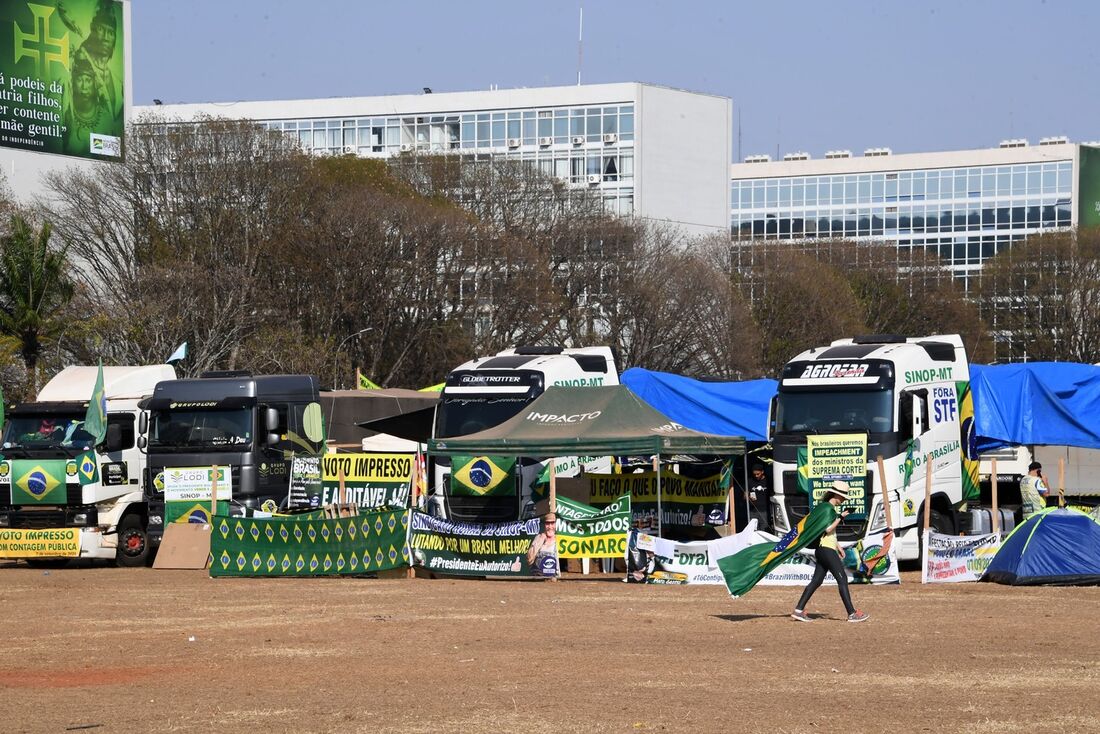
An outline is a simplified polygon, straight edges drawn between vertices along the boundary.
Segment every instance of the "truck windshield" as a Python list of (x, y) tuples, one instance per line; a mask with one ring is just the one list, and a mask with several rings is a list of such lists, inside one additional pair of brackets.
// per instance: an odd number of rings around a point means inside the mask
[(500, 424), (514, 416), (534, 399), (531, 395), (466, 394), (458, 396), (443, 396), (437, 411), (436, 437), (442, 438), (469, 435)]
[(775, 417), (777, 433), (834, 433), (852, 430), (873, 433), (886, 433), (892, 431), (892, 390), (877, 391), (803, 392), (779, 392)]
[(46, 449), (73, 449), (86, 450), (91, 447), (94, 437), (83, 428), (85, 415), (81, 414), (49, 414), (13, 415), (9, 417), (3, 435), (3, 448)]
[(231, 446), (233, 450), (242, 450), (252, 443), (252, 412), (249, 407), (223, 410), (160, 410), (152, 413), (148, 446), (154, 449), (224, 450)]

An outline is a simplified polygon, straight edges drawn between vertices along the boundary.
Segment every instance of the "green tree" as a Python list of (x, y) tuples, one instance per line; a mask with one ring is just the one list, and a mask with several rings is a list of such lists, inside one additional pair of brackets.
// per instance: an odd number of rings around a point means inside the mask
[(37, 369), (44, 347), (59, 340), (70, 322), (66, 310), (74, 295), (75, 287), (70, 275), (66, 249), (51, 245), (51, 225), (45, 222), (38, 229), (20, 214), (11, 216), (9, 233), (0, 238), (0, 337), (21, 356), (27, 372), (30, 392), (37, 392)]

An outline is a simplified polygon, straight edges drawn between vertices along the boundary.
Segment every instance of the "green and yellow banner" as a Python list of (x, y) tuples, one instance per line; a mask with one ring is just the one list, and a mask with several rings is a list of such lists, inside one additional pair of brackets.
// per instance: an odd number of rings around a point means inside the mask
[(80, 552), (80, 528), (56, 528), (54, 529), (0, 529), (0, 558), (43, 558), (78, 557)]
[[(409, 505), (410, 483), (415, 454), (395, 453), (382, 454), (366, 453), (340, 453), (321, 456), (321, 476), (320, 495), (313, 504), (317, 506), (335, 503), (350, 503), (368, 509), (403, 509)], [(341, 496), (341, 479), (343, 483), (343, 493)]]
[(125, 32), (122, 2), (111, 0), (4, 0), (0, 8), (0, 146), (93, 159), (122, 159), (125, 115)]
[(558, 558), (624, 558), (626, 551), (627, 536), (631, 523), (631, 495), (623, 495), (606, 508), (600, 509), (565, 498), (556, 498), (556, 538)]
[(407, 567), (410, 560), (406, 543), (409, 518), (409, 510), (369, 512), (355, 517), (332, 519), (286, 517), (258, 518), (215, 517), (211, 537), (211, 576), (306, 576), (362, 574)]
[(812, 506), (821, 502), (826, 491), (836, 479), (849, 483), (849, 498), (841, 508), (849, 510), (851, 518), (858, 519), (866, 516), (869, 499), (866, 486), (867, 464), (867, 433), (853, 433), (851, 434), (811, 435), (807, 437), (807, 447), (798, 449), (798, 483), (800, 489), (810, 495)]
[[(701, 479), (684, 477), (670, 471), (662, 471), (660, 485), (661, 526), (701, 527), (723, 525), (728, 522), (727, 511), (728, 486), (720, 473)], [(655, 471), (628, 474), (589, 474), (589, 501), (595, 506), (604, 506), (616, 501), (621, 495), (630, 494), (632, 519), (652, 527), (657, 527), (658, 488)]]
[(75, 473), (75, 465), (65, 460), (17, 460), (10, 461), (12, 505), (63, 505), (67, 504), (66, 479), (70, 469)]
[(451, 494), (457, 496), (506, 496), (515, 494), (515, 458), (494, 456), (454, 456), (452, 460), (452, 468), (450, 486)]

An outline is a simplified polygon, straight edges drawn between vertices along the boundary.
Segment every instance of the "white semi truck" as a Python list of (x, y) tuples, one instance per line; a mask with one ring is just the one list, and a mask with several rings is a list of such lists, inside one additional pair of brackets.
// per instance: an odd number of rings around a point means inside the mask
[[(89, 400), (96, 385), (98, 366), (69, 366), (52, 379), (38, 394), (36, 401), (19, 405), (8, 413), (0, 453), (0, 558), (4, 548), (22, 549), (9, 555), (38, 563), (56, 563), (71, 557), (112, 560), (123, 566), (145, 565), (150, 551), (147, 508), (142, 485), (147, 457), (137, 444), (141, 411), (137, 403), (160, 383), (176, 379), (172, 365), (146, 365), (103, 367), (107, 422), (106, 438), (101, 445), (92, 447), (93, 437), (82, 428)], [(79, 455), (94, 447), (99, 481), (81, 486), (78, 471)], [(63, 550), (51, 557), (49, 547), (29, 558), (25, 550), (50, 539), (66, 538)]]
[(911, 560), (919, 558), (919, 524), (923, 524), (926, 472), (932, 471), (930, 523), (937, 532), (956, 534), (956, 512), (965, 502), (979, 500), (979, 465), (970, 440), (973, 418), (967, 357), (961, 338), (955, 334), (917, 338), (874, 336), (834, 341), (831, 345), (804, 351), (784, 366), (769, 417), (769, 433), (773, 449), (772, 520), (777, 532), (784, 533), (811, 509), (813, 501), (798, 478), (798, 454), (812, 435), (867, 434), (866, 511), (847, 518), (838, 529), (839, 540), (854, 541), (885, 528), (886, 520), (876, 458), (882, 456), (898, 559)]
[[(512, 417), (551, 386), (599, 386), (620, 384), (611, 347), (566, 348), (560, 347), (523, 346), (503, 351), (494, 356), (474, 359), (459, 366), (447, 375), (435, 415), (433, 437), (442, 438), (467, 435), (498, 425)], [(533, 512), (532, 490), (545, 464), (533, 459), (522, 459), (512, 467), (511, 476), (503, 479), (504, 485), (480, 495), (475, 487), (481, 477), (487, 482), (496, 481), (493, 457), (470, 457), (470, 467), (454, 466), (450, 457), (432, 457), (429, 492), (435, 495), (435, 506), (449, 517), (461, 520), (504, 521), (526, 516)], [(582, 463), (589, 471), (610, 471), (610, 459), (606, 457), (559, 457), (554, 461), (559, 476), (577, 475)], [(452, 491), (452, 473), (461, 471), (468, 483), (462, 491)]]

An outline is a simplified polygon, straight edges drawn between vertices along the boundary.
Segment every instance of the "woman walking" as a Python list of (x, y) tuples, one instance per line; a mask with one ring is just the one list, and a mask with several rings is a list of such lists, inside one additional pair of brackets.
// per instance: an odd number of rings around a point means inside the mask
[[(836, 530), (842, 519), (849, 514), (845, 509), (825, 530), (815, 551), (816, 566), (813, 577), (804, 590), (794, 611), (791, 616), (797, 621), (810, 622), (814, 620), (805, 613), (806, 606), (814, 593), (824, 581), (826, 573), (831, 573), (836, 581), (839, 593), (848, 615), (847, 622), (862, 622), (868, 619), (869, 615), (856, 609), (851, 600), (846, 572), (842, 560), (842, 554), (837, 543)], [(848, 499), (849, 485), (842, 481), (836, 481), (826, 491), (827, 502), (837, 509)]]

